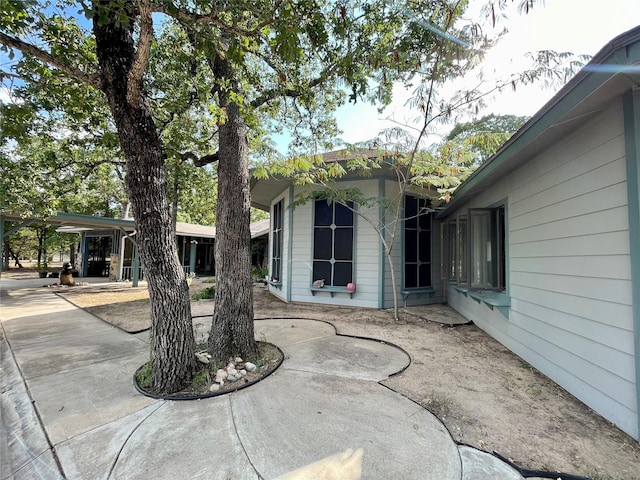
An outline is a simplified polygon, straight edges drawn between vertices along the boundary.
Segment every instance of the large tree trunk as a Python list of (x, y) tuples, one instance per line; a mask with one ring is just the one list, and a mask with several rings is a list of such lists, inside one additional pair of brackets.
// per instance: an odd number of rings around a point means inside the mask
[[(125, 25), (110, 10), (108, 18), (103, 20), (102, 15), (95, 14), (93, 29), (95, 36), (103, 90), (106, 94), (119, 136), (120, 144), (127, 162), (125, 183), (128, 196), (131, 203), (137, 231), (135, 238), (150, 293), (152, 332), (151, 344), (152, 362), (151, 389), (161, 393), (171, 393), (182, 389), (191, 379), (195, 365), (195, 346), (188, 287), (184, 273), (178, 262), (174, 233), (172, 229), (167, 195), (165, 155), (147, 100), (140, 90), (135, 102), (130, 102), (127, 97), (127, 81), (134, 57), (133, 24)], [(126, 2), (129, 9), (129, 18), (135, 18), (132, 2)]]
[[(219, 130), (218, 191), (218, 200), (216, 214), (216, 232), (215, 251), (216, 273), (216, 288), (213, 320), (209, 338), (209, 345), (215, 361), (226, 362), (230, 357), (238, 355), (246, 359), (254, 359), (258, 356), (257, 346), (254, 338), (252, 285), (250, 239), (250, 191), (248, 161), (248, 146), (245, 125), (238, 105), (228, 101), (228, 91), (222, 88), (218, 89), (218, 99), (222, 107), (226, 109), (226, 120)], [(232, 68), (224, 58), (218, 57), (214, 63), (215, 76), (222, 82), (228, 80), (232, 89), (237, 84)]]

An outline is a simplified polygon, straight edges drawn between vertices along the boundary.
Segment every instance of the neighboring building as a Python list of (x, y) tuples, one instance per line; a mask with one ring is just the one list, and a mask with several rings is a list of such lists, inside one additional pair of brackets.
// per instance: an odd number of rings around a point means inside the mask
[[(144, 274), (138, 260), (135, 244), (135, 222), (131, 219), (121, 219), (60, 212), (44, 220), (32, 218), (24, 219), (17, 215), (0, 210), (0, 230), (3, 238), (17, 229), (32, 223), (44, 222), (51, 225), (59, 225), (57, 231), (64, 233), (77, 233), (81, 235), (75, 266), (81, 277), (108, 277), (111, 281), (133, 280), (137, 263), (138, 279), (142, 279)], [(177, 222), (176, 233), (178, 256), (185, 273), (193, 272), (199, 275), (215, 275), (214, 245), (215, 241), (215, 228), (206, 226)], [(269, 230), (269, 219), (251, 223), (252, 259), (256, 267), (261, 267), (264, 261)], [(5, 221), (22, 222), (8, 232), (3, 231)]]
[[(59, 228), (59, 232), (81, 233), (81, 240), (76, 268), (80, 271), (82, 276), (104, 276), (113, 281), (132, 280), (134, 277), (135, 265), (138, 264), (138, 278), (142, 279), (144, 274), (137, 258), (135, 243), (135, 221), (112, 219), (120, 222), (119, 228), (108, 230), (67, 226)], [(186, 274), (191, 272), (203, 276), (215, 276), (214, 246), (215, 242), (215, 227), (176, 222), (176, 239), (178, 250), (178, 258)], [(253, 257), (253, 262), (263, 262), (269, 230), (269, 219), (252, 223), (250, 227)], [(262, 263), (255, 263), (255, 266), (260, 267)]]
[[(403, 221), (393, 248), (399, 294), (408, 304), (445, 302), (632, 437), (640, 438), (640, 26), (614, 39), (491, 158), (458, 188), (452, 200), (432, 219), (430, 215), (410, 224)], [(253, 205), (271, 212), (269, 267), (270, 291), (284, 300), (382, 308), (391, 307), (390, 271), (380, 240), (372, 226), (345, 208), (317, 200), (291, 208), (297, 195), (307, 189), (284, 179), (251, 180)], [(342, 177), (345, 187), (360, 187), (366, 196), (391, 199), (399, 190), (393, 176), (382, 174), (372, 178)], [(405, 198), (405, 207), (415, 211), (420, 195)], [(384, 221), (374, 208), (366, 212), (376, 225)], [(314, 288), (313, 282), (325, 278), (325, 288)], [(346, 283), (356, 283), (356, 292), (348, 292)], [(324, 161), (340, 161), (338, 154), (333, 153)]]

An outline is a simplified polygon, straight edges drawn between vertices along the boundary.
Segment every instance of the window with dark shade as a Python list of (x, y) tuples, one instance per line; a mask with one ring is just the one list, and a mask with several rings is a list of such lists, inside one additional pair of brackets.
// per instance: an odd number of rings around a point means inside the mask
[(273, 205), (272, 214), (272, 251), (271, 280), (274, 282), (281, 282), (282, 266), (283, 236), (283, 210), (284, 200), (280, 200), (279, 202)]
[(323, 199), (317, 199), (314, 205), (313, 259), (312, 281), (324, 280), (326, 286), (345, 286), (353, 281), (353, 262), (354, 222), (353, 203), (349, 202), (349, 207), (336, 203), (328, 203)]
[(413, 196), (406, 196), (404, 204), (404, 251), (404, 270), (403, 287), (409, 289), (430, 287), (432, 283), (431, 278), (431, 230), (432, 218), (429, 200)]

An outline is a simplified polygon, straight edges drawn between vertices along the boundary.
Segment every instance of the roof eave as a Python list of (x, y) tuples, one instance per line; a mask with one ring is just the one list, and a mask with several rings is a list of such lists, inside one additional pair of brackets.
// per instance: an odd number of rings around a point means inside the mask
[[(515, 157), (523, 148), (538, 138), (561, 117), (566, 115), (580, 103), (583, 98), (613, 78), (624, 73), (598, 70), (597, 66), (614, 60), (616, 65), (632, 65), (640, 62), (640, 27), (636, 27), (616, 37), (601, 49), (584, 68), (579, 71), (567, 84), (528, 121), (491, 157), (486, 161), (466, 180), (457, 189), (448, 205), (438, 214), (437, 218), (445, 217), (451, 212), (459, 208), (479, 193), (482, 189), (475, 190), (479, 183), (491, 177), (492, 173)], [(635, 48), (628, 48), (635, 44)]]

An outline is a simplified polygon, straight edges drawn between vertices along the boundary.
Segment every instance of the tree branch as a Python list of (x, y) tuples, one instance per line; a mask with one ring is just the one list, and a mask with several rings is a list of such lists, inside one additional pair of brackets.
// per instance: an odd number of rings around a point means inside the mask
[(218, 152), (200, 157), (192, 152), (179, 153), (179, 158), (183, 161), (191, 159), (196, 167), (202, 167), (209, 164), (217, 162), (219, 158), (219, 154)]
[(221, 20), (215, 13), (203, 14), (198, 14), (177, 9), (169, 8), (162, 4), (158, 3), (150, 3), (151, 11), (164, 14), (177, 20), (182, 23), (194, 23), (215, 25), (225, 32), (238, 36), (249, 37), (253, 37), (259, 34), (260, 30), (259, 28), (251, 30), (240, 28), (236, 26), (230, 25)]
[(0, 31), (0, 43), (9, 47), (14, 48), (26, 55), (30, 55), (55, 68), (81, 83), (91, 86), (101, 90), (101, 82), (97, 74), (89, 75), (74, 67), (64, 63), (59, 59), (53, 56), (47, 52), (29, 43), (23, 41), (15, 37), (9, 36)]
[(137, 105), (143, 76), (149, 59), (153, 36), (153, 23), (151, 13), (151, 7), (148, 0), (141, 0), (139, 5), (140, 25), (141, 26), (137, 52), (128, 75), (127, 84), (127, 100), (132, 105)]
[[(263, 94), (253, 100), (250, 104), (252, 108), (257, 108), (269, 101), (277, 97), (289, 97), (296, 98), (301, 96), (305, 92), (301, 89), (283, 88), (274, 88), (264, 92)], [(317, 77), (310, 81), (305, 88), (310, 89), (326, 81), (336, 68), (334, 65), (325, 70)]]

